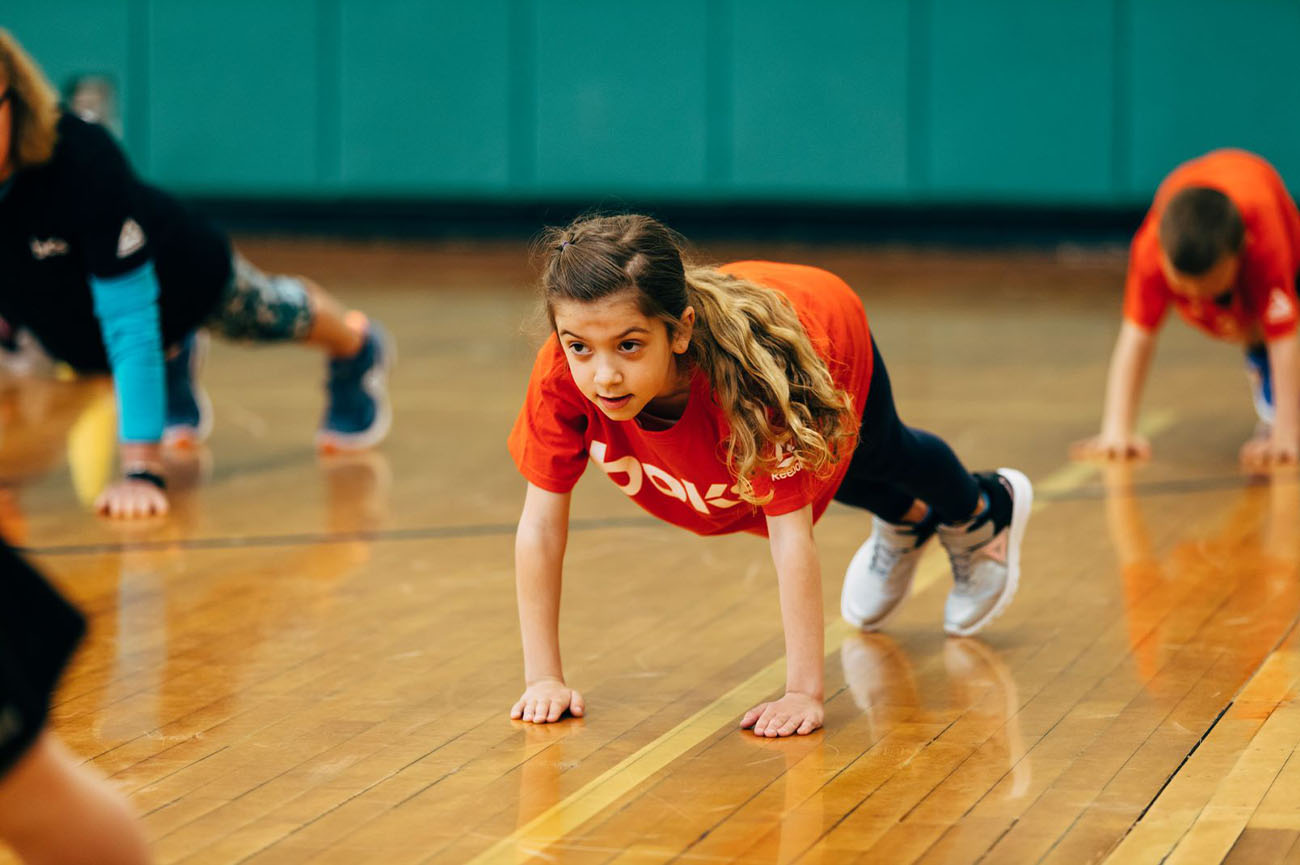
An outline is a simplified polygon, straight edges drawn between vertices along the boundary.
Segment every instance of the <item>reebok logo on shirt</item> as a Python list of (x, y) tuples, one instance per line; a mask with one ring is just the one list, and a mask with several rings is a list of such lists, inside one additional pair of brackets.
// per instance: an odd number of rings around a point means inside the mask
[(1280, 288), (1275, 288), (1271, 291), (1269, 301), (1264, 318), (1268, 324), (1284, 324), (1290, 322), (1295, 314), (1295, 305), (1291, 298)]
[(30, 246), (33, 257), (38, 260), (43, 260), (56, 255), (66, 255), (69, 251), (69, 246), (65, 240), (58, 238), (50, 238), (46, 240), (41, 240), (33, 237), (30, 241)]
[(776, 458), (778, 462), (771, 476), (773, 481), (785, 479), (793, 476), (799, 472), (802, 468), (802, 464), (793, 454), (783, 457), (784, 449), (779, 443), (776, 447)]
[(128, 217), (122, 226), (117, 245), (117, 258), (124, 259), (143, 248), (146, 241), (146, 237), (144, 232), (137, 222)]

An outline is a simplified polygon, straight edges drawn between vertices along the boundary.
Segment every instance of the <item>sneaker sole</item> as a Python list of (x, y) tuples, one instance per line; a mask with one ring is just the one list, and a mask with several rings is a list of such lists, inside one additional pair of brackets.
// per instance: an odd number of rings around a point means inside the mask
[(378, 414), (374, 423), (367, 429), (357, 433), (346, 434), (320, 430), (316, 436), (316, 446), (319, 453), (326, 455), (363, 451), (373, 448), (386, 438), (391, 429), (392, 419), (392, 407), (387, 384), (388, 377), (397, 360), (395, 344), (385, 330), (377, 329), (381, 351), (379, 396), (372, 395), (379, 404)]
[(964, 637), (976, 634), (999, 617), (1009, 605), (1018, 590), (1021, 545), (1032, 510), (1033, 498), (1033, 487), (1027, 476), (1018, 470), (1002, 467), (996, 472), (1006, 479), (1012, 487), (1013, 508), (1008, 546), (1008, 575), (1003, 591), (994, 606), (980, 619), (973, 624), (962, 628), (951, 627), (945, 624), (945, 632), (950, 635)]

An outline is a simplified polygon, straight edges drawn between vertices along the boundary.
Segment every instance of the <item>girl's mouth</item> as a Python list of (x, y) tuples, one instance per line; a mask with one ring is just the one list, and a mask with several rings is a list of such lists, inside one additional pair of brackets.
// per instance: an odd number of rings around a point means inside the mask
[(609, 397), (602, 395), (598, 395), (598, 399), (601, 406), (607, 409), (614, 410), (620, 409), (627, 406), (632, 398), (632, 394), (627, 394), (620, 397)]

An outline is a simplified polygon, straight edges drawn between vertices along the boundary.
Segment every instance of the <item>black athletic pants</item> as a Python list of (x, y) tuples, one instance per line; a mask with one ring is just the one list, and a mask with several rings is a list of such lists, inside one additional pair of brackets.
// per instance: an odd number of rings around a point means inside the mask
[(898, 523), (917, 498), (929, 505), (940, 521), (947, 523), (964, 522), (975, 510), (981, 493), (978, 481), (968, 472), (947, 444), (935, 435), (903, 425), (897, 414), (887, 371), (873, 337), (873, 371), (866, 403), (863, 407), (859, 442), (851, 458), (849, 469), (835, 496), (836, 500), (870, 511), (888, 522)]

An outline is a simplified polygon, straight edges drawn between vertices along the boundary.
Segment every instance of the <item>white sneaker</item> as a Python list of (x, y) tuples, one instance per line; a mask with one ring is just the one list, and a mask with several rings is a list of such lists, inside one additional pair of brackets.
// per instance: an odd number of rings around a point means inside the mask
[(891, 524), (873, 515), (873, 533), (853, 557), (846, 571), (841, 600), (841, 612), (844, 619), (861, 630), (872, 631), (879, 629), (899, 607), (908, 594), (924, 544), (934, 535), (936, 523), (929, 517), (916, 524)]
[(970, 636), (980, 631), (1000, 615), (1010, 603), (1018, 589), (1020, 548), (1032, 506), (1033, 492), (1031, 483), (1022, 472), (1002, 467), (996, 474), (976, 475), (989, 495), (990, 504), (985, 513), (963, 524), (937, 526), (937, 533), (949, 555), (955, 583), (945, 603), (945, 632), (955, 636)]

